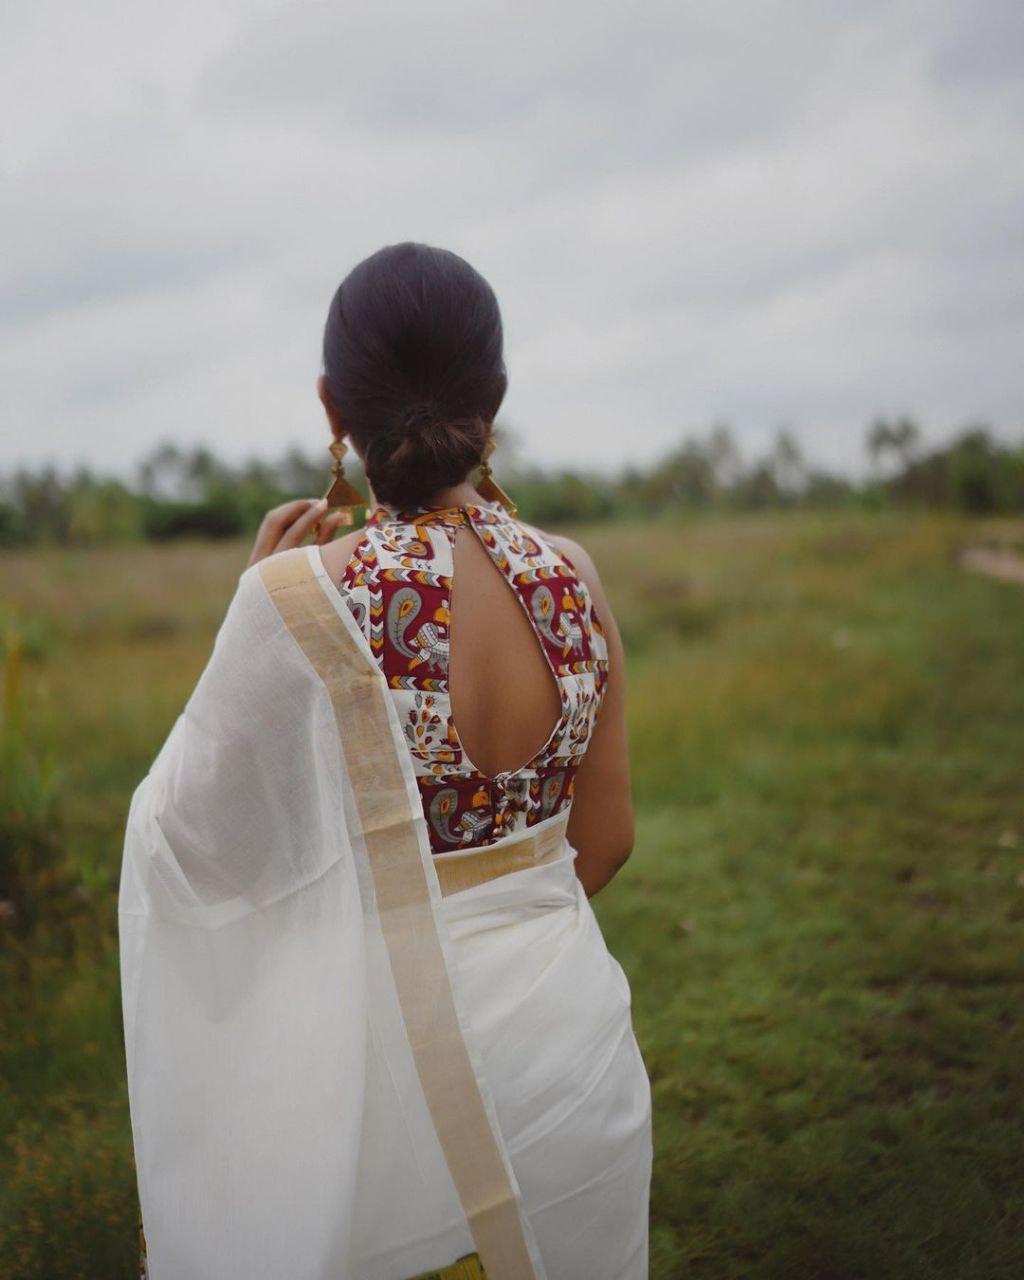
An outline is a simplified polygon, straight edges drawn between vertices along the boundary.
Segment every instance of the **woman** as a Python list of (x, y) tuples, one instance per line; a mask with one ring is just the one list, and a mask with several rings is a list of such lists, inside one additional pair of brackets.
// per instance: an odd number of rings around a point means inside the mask
[[(629, 983), (606, 948), (588, 900), (625, 862), (633, 843), (621, 642), (595, 567), (578, 544), (523, 523), (489, 473), (492, 423), (506, 391), (500, 312), (489, 284), (455, 254), (409, 242), (380, 249), (346, 276), (330, 305), (319, 385), (337, 464), (329, 501), (286, 503), (265, 518), (202, 677), (130, 805), (119, 904), (127, 1069), (142, 1211), (151, 1280), (223, 1276), (400, 1280), (422, 1275), (510, 1280), (637, 1280), (647, 1274), (647, 1217), (651, 1156), (650, 1086), (631, 1026)], [(349, 442), (363, 461), (370, 490), (366, 525), (335, 539), (358, 496), (345, 478), (339, 457)]]

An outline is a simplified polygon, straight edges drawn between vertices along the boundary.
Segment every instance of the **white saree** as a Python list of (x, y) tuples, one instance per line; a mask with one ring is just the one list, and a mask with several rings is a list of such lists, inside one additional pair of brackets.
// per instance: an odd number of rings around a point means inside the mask
[[(639, 1280), (647, 1275), (651, 1128), (650, 1087), (632, 1028), (628, 980), (608, 950), (575, 871), (563, 813), (534, 826), (515, 858), (517, 836), (482, 851), (432, 856), (412, 765), (384, 676), (314, 546), (277, 553), (243, 571), (205, 670), (132, 800), (127, 820), (119, 899), (122, 998), (131, 1117), (150, 1280), (404, 1280), (424, 1273), (506, 1280)], [(495, 856), (506, 861), (488, 880), (468, 872)]]

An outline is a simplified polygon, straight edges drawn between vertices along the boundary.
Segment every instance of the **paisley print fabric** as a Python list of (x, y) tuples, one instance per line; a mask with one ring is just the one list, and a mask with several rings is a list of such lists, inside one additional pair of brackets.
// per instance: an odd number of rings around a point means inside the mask
[[(606, 688), (608, 659), (606, 637), (588, 590), (567, 557), (534, 528), (510, 517), (497, 502), (454, 507), (397, 509), (382, 503), (372, 512), (338, 585), (385, 675), (396, 704), (414, 766), (434, 853), (493, 843), (571, 806), (575, 773), (583, 759)], [(448, 687), (449, 628), (454, 536), (462, 526), (472, 529), (520, 600), (559, 685), (561, 715), (543, 748), (518, 768), (487, 777), (467, 756), (452, 718)]]

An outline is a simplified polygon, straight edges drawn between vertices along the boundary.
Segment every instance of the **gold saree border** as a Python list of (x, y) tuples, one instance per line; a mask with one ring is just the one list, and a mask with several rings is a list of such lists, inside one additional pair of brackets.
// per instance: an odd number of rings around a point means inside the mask
[(538, 832), (528, 831), (520, 836), (503, 840), (500, 845), (452, 855), (439, 854), (434, 857), (433, 864), (444, 896), (485, 883), (508, 874), (552, 861), (560, 857), (568, 824), (568, 810), (549, 826)]
[(472, 1234), (489, 1280), (537, 1280), (517, 1201), (462, 1032), (414, 822), (415, 815), (390, 727), (383, 675), (360, 650), (328, 599), (304, 548), (292, 548), (258, 561), (260, 576), (281, 617), (328, 690), (362, 826), (384, 938), (414, 1060), (431, 1117)]

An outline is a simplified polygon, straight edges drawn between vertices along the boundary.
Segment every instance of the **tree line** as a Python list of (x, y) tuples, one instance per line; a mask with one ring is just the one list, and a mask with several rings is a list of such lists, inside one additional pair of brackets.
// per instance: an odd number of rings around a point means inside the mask
[[(919, 427), (911, 418), (872, 421), (863, 438), (871, 469), (865, 479), (854, 479), (817, 468), (808, 461), (793, 434), (783, 428), (763, 455), (746, 459), (729, 427), (718, 423), (705, 433), (688, 435), (648, 466), (628, 465), (611, 475), (578, 468), (547, 469), (517, 461), (514, 440), (499, 424), (493, 465), (497, 478), (516, 499), (523, 520), (542, 525), (710, 510), (747, 511), (793, 507), (861, 507), (910, 506), (957, 510), (972, 514), (1024, 514), (1024, 444), (1002, 444), (985, 425), (969, 425), (943, 446), (926, 448)], [(330, 470), (294, 446), (276, 461), (251, 460), (231, 466), (204, 447), (186, 449), (166, 440), (141, 461), (130, 481), (99, 475), (84, 465), (62, 475), (55, 467), (20, 468), (0, 479), (0, 546), (93, 545), (116, 541), (165, 540), (181, 537), (227, 538), (254, 533), (265, 511), (284, 501), (325, 491)], [(354, 456), (345, 471), (360, 488), (366, 481)]]

